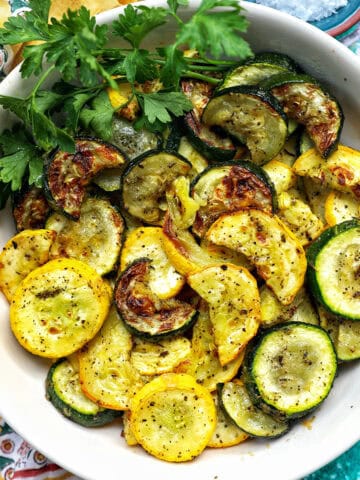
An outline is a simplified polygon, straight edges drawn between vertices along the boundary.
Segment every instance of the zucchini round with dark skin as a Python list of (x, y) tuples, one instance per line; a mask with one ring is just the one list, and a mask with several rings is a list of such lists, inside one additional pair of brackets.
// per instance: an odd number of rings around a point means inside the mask
[(253, 437), (257, 437), (276, 438), (288, 432), (289, 426), (288, 422), (279, 420), (264, 412), (259, 408), (254, 405), (243, 382), (238, 379), (233, 380), (233, 381), (218, 385), (217, 389), (221, 406), (226, 413), (241, 430)]
[(90, 182), (100, 171), (104, 169), (117, 167), (127, 162), (126, 155), (113, 145), (106, 142), (88, 137), (79, 137), (75, 139), (75, 152), (71, 153), (57, 150), (50, 156), (44, 166), (45, 191), (48, 197), (49, 203), (55, 209), (76, 220), (80, 215), (81, 205), (86, 195), (86, 189)]
[(129, 331), (135, 335), (151, 341), (157, 341), (162, 338), (182, 333), (192, 326), (197, 316), (197, 312), (190, 304), (181, 301), (175, 298), (171, 298), (162, 300), (153, 293), (148, 286), (151, 263), (149, 259), (144, 258), (136, 261), (131, 265), (118, 277), (114, 291), (114, 298), (117, 309), (120, 315)]
[(240, 65), (231, 70), (225, 77), (223, 82), (217, 89), (222, 89), (239, 85), (256, 85), (273, 75), (286, 72), (299, 72), (300, 68), (293, 59), (288, 56), (287, 55), (275, 52), (260, 52)]
[(116, 269), (119, 259), (125, 225), (124, 221), (117, 208), (112, 205), (108, 199), (95, 198), (89, 197), (83, 203), (81, 207), (79, 220), (75, 221), (58, 212), (53, 213), (48, 219), (46, 223), (48, 229), (54, 230), (57, 234), (50, 248), (50, 259), (63, 257), (81, 260), (91, 266), (101, 275), (108, 274)]
[(228, 213), (243, 208), (249, 207), (258, 208), (273, 214), (276, 207), (276, 195), (274, 187), (270, 179), (264, 170), (251, 162), (234, 162), (214, 165), (207, 168), (195, 178), (191, 186), (191, 196), (201, 205), (196, 214), (195, 220), (192, 226), (193, 232), (200, 237), (204, 235), (212, 223), (224, 213)]
[(244, 365), (244, 375), (246, 387), (255, 405), (259, 406), (262, 410), (280, 419), (299, 418), (310, 412), (321, 404), (330, 392), (337, 372), (337, 358), (333, 343), (327, 332), (319, 326), (298, 322), (291, 322), (271, 328), (255, 338), (253, 343), (249, 346), (245, 356)]
[(309, 75), (290, 73), (283, 73), (271, 77), (260, 84), (262, 88), (270, 91), (275, 96), (282, 106), (287, 116), (292, 119), (305, 126), (307, 132), (320, 154), (326, 159), (335, 150), (339, 141), (343, 125), (343, 113), (340, 105), (337, 100), (330, 95), (318, 81)]
[(339, 316), (354, 320), (360, 320), (360, 278), (359, 274), (360, 266), (360, 220), (348, 220), (327, 229), (310, 246), (307, 250), (308, 267), (307, 272), (307, 281), (310, 289), (317, 302), (321, 303), (327, 310)]
[(16, 228), (18, 232), (28, 229), (37, 229), (44, 228), (45, 222), (51, 210), (46, 197), (42, 189), (34, 186), (24, 187), (13, 195), (13, 217), (15, 222)]
[(207, 105), (202, 116), (202, 120), (209, 128), (217, 126), (222, 129), (228, 134), (247, 146), (250, 152), (251, 160), (255, 163), (261, 165), (275, 157), (283, 147), (288, 135), (287, 119), (279, 103), (273, 95), (257, 87), (249, 86), (239, 86), (217, 91)]
[(102, 408), (85, 396), (81, 389), (78, 372), (73, 367), (70, 361), (64, 358), (54, 363), (50, 368), (46, 380), (46, 397), (54, 406), (59, 412), (70, 420), (85, 427), (97, 427), (105, 425), (111, 422), (116, 418), (120, 416), (122, 412), (114, 410)]
[(221, 161), (225, 161), (234, 158), (236, 151), (236, 147), (231, 139), (227, 136), (213, 130), (203, 123), (201, 119), (203, 112), (213, 93), (214, 87), (208, 83), (192, 79), (182, 80), (182, 91), (193, 104), (193, 109), (183, 116), (184, 129), (185, 133), (190, 143), (208, 160)]
[(180, 176), (186, 176), (191, 168), (191, 164), (183, 157), (173, 152), (157, 151), (152, 151), (144, 154), (131, 162), (122, 175), (122, 191), (121, 191), (123, 207), (133, 216), (149, 224), (157, 225), (161, 225), (167, 208), (166, 201), (166, 192), (173, 181)]

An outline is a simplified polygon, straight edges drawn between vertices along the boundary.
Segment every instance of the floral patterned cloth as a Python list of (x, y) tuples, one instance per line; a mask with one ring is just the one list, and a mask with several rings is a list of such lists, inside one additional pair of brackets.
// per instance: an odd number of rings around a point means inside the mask
[[(13, 480), (17, 479), (36, 480), (48, 480), (52, 479), (63, 480), (81, 480), (49, 460), (41, 453), (24, 440), (15, 432), (0, 417), (0, 480)], [(348, 451), (318, 471), (308, 476), (303, 480), (360, 480), (360, 442)], [(0, 46), (0, 78), (5, 77), (19, 61), (21, 47), (14, 48), (6, 46)], [(360, 55), (360, 23), (358, 23), (337, 38), (355, 53)], [(28, 0), (0, 0), (0, 21), (6, 19), (1, 17), (7, 11), (7, 15), (16, 15), (28, 9)], [(117, 4), (116, 0), (111, 3), (102, 2), (105, 9)], [(118, 3), (128, 3), (120, 0)], [(99, 10), (92, 13), (98, 13)]]

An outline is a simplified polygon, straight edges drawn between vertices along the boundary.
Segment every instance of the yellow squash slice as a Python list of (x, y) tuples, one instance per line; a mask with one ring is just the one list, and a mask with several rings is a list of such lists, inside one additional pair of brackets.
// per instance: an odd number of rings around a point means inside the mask
[(136, 439), (142, 447), (152, 455), (162, 460), (173, 462), (183, 462), (192, 460), (204, 450), (213, 434), (216, 423), (216, 408), (210, 392), (196, 382), (192, 376), (184, 374), (169, 373), (160, 376), (145, 385), (134, 397), (131, 408), (131, 426)]
[(224, 383), (231, 380), (236, 376), (243, 361), (244, 355), (244, 350), (232, 361), (223, 366), (220, 364), (217, 347), (215, 344), (213, 329), (207, 305), (203, 302), (199, 309), (199, 315), (196, 323), (193, 328), (193, 333), (191, 343), (191, 355), (174, 370), (178, 373), (186, 373), (191, 375), (196, 378), (197, 382), (202, 385), (210, 391), (216, 390), (218, 383)]
[(323, 223), (312, 211), (309, 205), (289, 191), (290, 192), (281, 192), (278, 196), (278, 210), (277, 214), (280, 219), (294, 234), (300, 242), (302, 246), (308, 245), (312, 241), (316, 239), (323, 231), (325, 227)]
[(43, 229), (37, 230), (24, 230), (13, 237), (5, 245), (0, 255), (0, 289), (4, 294), (10, 303), (18, 286), (23, 279), (32, 271), (36, 268), (46, 263), (49, 259), (49, 254), (50, 248), (55, 238), (56, 234), (53, 230)]
[(109, 287), (93, 268), (80, 261), (72, 259), (59, 259), (52, 260), (32, 271), (21, 283), (15, 293), (10, 306), (10, 322), (13, 333), (21, 345), (33, 354), (49, 358), (59, 358), (69, 355), (77, 350), (94, 337), (102, 325), (108, 313), (110, 305), (110, 294)]
[(150, 342), (143, 340), (140, 338), (134, 338), (134, 345), (131, 352), (131, 362), (138, 371), (144, 375), (157, 375), (174, 371), (174, 369), (190, 355), (191, 349), (191, 344), (189, 340), (182, 336), (179, 336), (167, 339), (165, 338), (158, 342)]
[(329, 226), (333, 226), (347, 220), (350, 220), (354, 218), (360, 218), (360, 199), (355, 198), (351, 193), (341, 192), (332, 190), (326, 199), (325, 204), (325, 218)]
[(115, 307), (112, 307), (109, 314), (97, 336), (79, 353), (79, 373), (81, 386), (86, 395), (91, 399), (103, 407), (119, 410), (127, 410), (130, 406), (131, 400), (137, 391), (143, 386), (146, 381), (135, 368), (130, 361), (130, 354), (132, 346), (132, 338), (117, 313)]
[(351, 148), (340, 144), (337, 149), (330, 156), (327, 160), (324, 160), (314, 148), (308, 150), (297, 159), (293, 166), (294, 172), (298, 175), (308, 177), (332, 188), (340, 191), (352, 193), (355, 197), (360, 198), (360, 151)]
[(123, 271), (131, 264), (135, 261), (141, 258), (147, 258), (152, 261), (149, 276), (149, 287), (153, 293), (162, 299), (167, 299), (173, 297), (180, 291), (183, 286), (185, 281), (184, 277), (177, 272), (165, 252), (163, 245), (163, 241), (164, 235), (160, 227), (139, 227), (129, 233), (121, 251), (120, 270)]
[(305, 253), (300, 243), (288, 228), (275, 216), (260, 210), (248, 209), (229, 214), (223, 215), (211, 226), (207, 233), (207, 237), (211, 242), (231, 248), (246, 255), (255, 266), (259, 275), (261, 276), (283, 304), (290, 304), (303, 284), (307, 265)]
[(217, 347), (220, 364), (225, 365), (237, 358), (246, 345), (256, 334), (261, 320), (259, 292), (256, 281), (247, 269), (230, 264), (225, 264), (206, 267), (188, 276), (188, 283), (209, 305), (211, 322), (213, 326), (215, 343)]
[(125, 410), (127, 411), (124, 411), (122, 416), (123, 426), (122, 434), (128, 446), (134, 446), (138, 445), (138, 443), (132, 430), (131, 423), (131, 411), (129, 410)]

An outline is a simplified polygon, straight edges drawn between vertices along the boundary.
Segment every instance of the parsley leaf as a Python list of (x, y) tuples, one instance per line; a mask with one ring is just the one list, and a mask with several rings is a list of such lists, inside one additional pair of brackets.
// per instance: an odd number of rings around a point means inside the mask
[(178, 49), (174, 45), (167, 47), (158, 50), (160, 54), (165, 57), (165, 63), (161, 69), (160, 78), (165, 87), (177, 87), (181, 76), (189, 67), (184, 59), (184, 55), (182, 51)]
[(29, 184), (34, 184), (41, 187), (41, 182), (43, 167), (42, 152), (30, 139), (28, 135), (21, 126), (17, 125), (11, 131), (7, 130), (0, 135), (0, 145), (4, 154), (0, 159), (0, 182), (11, 185), (11, 190), (15, 191), (20, 189), (22, 184), (22, 179), (29, 172)]
[(192, 109), (192, 104), (188, 98), (181, 92), (158, 92), (149, 94), (137, 93), (136, 95), (142, 107), (144, 114), (147, 118), (150, 124), (158, 121), (165, 124), (172, 120), (171, 113), (175, 116), (180, 116)]
[(148, 33), (157, 27), (165, 23), (168, 12), (166, 9), (159, 7), (155, 7), (151, 8), (146, 6), (140, 6), (135, 8), (130, 4), (125, 9), (123, 14), (120, 14), (118, 20), (113, 22), (113, 30), (115, 34), (125, 39), (135, 48), (139, 48), (142, 41)]
[(152, 80), (158, 77), (159, 73), (158, 70), (158, 66), (151, 58), (147, 50), (139, 49), (136, 48), (129, 53), (125, 58), (123, 63), (123, 67), (126, 73), (126, 77), (131, 84), (136, 82), (143, 83), (148, 80)]
[(112, 120), (114, 112), (114, 108), (112, 106), (106, 91), (103, 91), (94, 98), (91, 104), (91, 108), (86, 108), (80, 111), (80, 119), (86, 129), (90, 128), (98, 135), (105, 140), (109, 139), (112, 133)]

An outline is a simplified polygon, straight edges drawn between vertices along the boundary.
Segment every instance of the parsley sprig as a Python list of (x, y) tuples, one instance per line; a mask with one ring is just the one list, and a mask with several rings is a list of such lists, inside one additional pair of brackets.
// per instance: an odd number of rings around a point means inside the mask
[[(252, 54), (250, 48), (241, 35), (247, 29), (248, 23), (237, 0), (202, 0), (198, 8), (189, 20), (184, 21), (178, 11), (187, 7), (188, 0), (167, 0), (167, 8), (128, 5), (111, 25), (97, 25), (95, 19), (84, 6), (75, 11), (70, 10), (60, 19), (49, 18), (51, 0), (29, 0), (30, 10), (21, 15), (9, 18), (0, 31), (0, 44), (30, 43), (24, 47), (21, 73), (24, 78), (36, 75), (38, 79), (30, 93), (24, 98), (0, 96), (0, 105), (14, 113), (24, 124), (26, 131), (22, 133), (19, 128), (0, 136), (0, 145), (3, 154), (0, 160), (0, 209), (9, 190), (18, 190), (24, 178), (28, 178), (30, 185), (39, 183), (43, 155), (57, 147), (70, 152), (74, 150), (74, 136), (80, 128), (90, 129), (106, 140), (110, 136), (114, 110), (107, 93), (107, 87), (118, 88), (115, 78), (122, 77), (131, 84), (133, 95), (142, 109), (137, 125), (159, 132), (175, 117), (181, 116), (192, 108), (191, 103), (180, 90), (181, 77), (199, 78), (215, 83), (219, 82), (217, 75)], [(150, 51), (145, 47), (150, 33), (170, 22), (176, 27), (173, 44)], [(145, 93), (138, 85), (157, 79), (161, 86), (158, 91)], [(110, 35), (119, 39), (125, 44), (124, 48), (108, 47)], [(50, 89), (45, 87), (54, 73), (61, 79)], [(4, 135), (11, 136), (14, 151), (7, 149)], [(196, 58), (190, 58), (184, 53), (187, 48), (197, 52)]]

